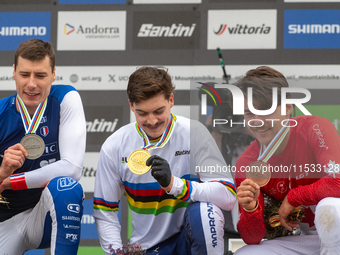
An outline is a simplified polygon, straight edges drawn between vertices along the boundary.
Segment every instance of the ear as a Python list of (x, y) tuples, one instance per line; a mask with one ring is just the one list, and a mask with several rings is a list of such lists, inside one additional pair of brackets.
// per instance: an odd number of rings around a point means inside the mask
[(130, 100), (128, 100), (131, 111), (134, 112), (134, 108), (132, 102), (131, 104)]
[(15, 81), (15, 65), (13, 63), (13, 75), (12, 76)]
[(290, 117), (291, 114), (293, 110), (293, 105), (291, 104), (287, 104), (286, 107), (286, 116), (289, 117)]
[(56, 78), (56, 68), (55, 66), (52, 74), (53, 75), (53, 79), (52, 84), (55, 80)]
[(174, 104), (174, 96), (172, 92), (169, 98), (170, 108), (172, 108)]

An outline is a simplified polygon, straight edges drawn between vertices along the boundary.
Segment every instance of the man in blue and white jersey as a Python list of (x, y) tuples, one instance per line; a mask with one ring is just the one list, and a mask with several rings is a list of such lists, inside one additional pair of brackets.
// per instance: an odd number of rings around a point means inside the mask
[[(184, 117), (171, 114), (171, 109), (174, 103), (174, 88), (170, 76), (165, 68), (147, 67), (141, 67), (130, 76), (127, 90), (130, 107), (136, 116), (136, 121), (120, 128), (106, 140), (101, 149), (96, 176), (94, 196), (94, 215), (101, 245), (106, 255), (110, 255), (110, 245), (115, 249), (122, 247), (118, 217), (119, 202), (125, 190), (126, 195), (133, 220), (132, 225), (133, 229), (130, 243), (140, 242), (142, 248), (147, 250), (147, 254), (160, 254), (164, 255), (181, 254), (210, 254), (219, 255), (224, 254), (224, 220), (221, 209), (231, 210), (234, 206), (236, 200), (234, 183), (230, 173), (219, 173), (211, 174), (205, 170), (210, 167), (225, 167), (225, 162), (213, 138), (205, 126), (196, 121), (192, 121)], [(151, 170), (139, 175), (139, 166), (151, 166)]]
[(84, 194), (81, 186), (78, 182), (81, 176), (85, 151), (86, 133), (86, 127), (84, 113), (81, 99), (78, 93), (73, 87), (66, 85), (51, 85), (55, 80), (55, 53), (50, 43), (35, 39), (31, 39), (20, 44), (15, 54), (13, 77), (16, 84), (16, 94), (0, 100), (0, 183), (0, 192), (3, 198), (0, 204), (0, 254), (14, 255), (23, 254), (26, 250), (36, 249), (51, 248), (51, 254), (77, 254), (80, 236), (80, 226), (83, 208), (82, 203)]

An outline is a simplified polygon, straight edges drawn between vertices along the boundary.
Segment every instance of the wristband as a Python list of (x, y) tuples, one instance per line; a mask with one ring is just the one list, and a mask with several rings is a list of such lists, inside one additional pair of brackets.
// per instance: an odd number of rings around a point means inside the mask
[(27, 189), (27, 186), (25, 178), (25, 173), (18, 173), (20, 174), (15, 174), (11, 175), (10, 179), (12, 190), (18, 190)]
[(242, 207), (244, 211), (245, 211), (249, 213), (254, 212), (256, 210), (257, 210), (259, 202), (258, 204), (258, 200), (257, 200), (255, 208), (250, 210), (246, 209), (243, 207)]

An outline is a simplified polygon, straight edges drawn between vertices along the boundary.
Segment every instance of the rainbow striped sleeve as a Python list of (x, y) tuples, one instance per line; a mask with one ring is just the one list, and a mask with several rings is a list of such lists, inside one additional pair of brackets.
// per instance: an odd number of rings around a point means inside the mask
[(191, 193), (192, 189), (191, 181), (185, 179), (181, 179), (183, 182), (184, 183), (182, 191), (179, 195), (175, 196), (179, 199), (185, 201), (189, 201), (191, 197)]
[(115, 212), (119, 210), (119, 201), (117, 202), (113, 202), (107, 201), (101, 198), (95, 197), (94, 196), (93, 205), (93, 209), (98, 210), (104, 211)]
[(235, 184), (234, 184), (230, 182), (219, 180), (220, 181), (214, 180), (216, 181), (210, 181), (213, 182), (217, 182), (222, 183), (234, 196), (238, 196), (236, 194), (236, 189)]

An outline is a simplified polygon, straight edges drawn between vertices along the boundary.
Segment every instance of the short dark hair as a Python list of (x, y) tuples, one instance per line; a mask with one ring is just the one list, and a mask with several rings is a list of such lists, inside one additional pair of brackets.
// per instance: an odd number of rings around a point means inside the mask
[[(277, 99), (278, 105), (281, 105), (281, 87), (289, 87), (288, 83), (286, 79), (283, 74), (276, 70), (270, 67), (266, 66), (260, 66), (255, 69), (249, 70), (243, 78), (238, 81), (235, 85), (241, 89), (246, 99), (247, 99), (247, 88), (252, 86), (253, 92), (253, 99), (254, 107), (259, 110), (263, 110), (271, 108), (272, 104), (272, 88), (276, 87), (278, 90)], [(286, 97), (291, 98), (290, 93), (287, 93)]]
[(19, 56), (25, 59), (27, 59), (31, 61), (39, 61), (45, 59), (46, 56), (48, 56), (50, 60), (50, 65), (52, 69), (52, 73), (54, 71), (55, 63), (55, 52), (51, 43), (49, 42), (45, 42), (39, 39), (31, 39), (21, 43), (18, 47), (15, 53), (14, 66), (15, 70), (18, 63), (18, 60)]
[(138, 68), (135, 72), (131, 74), (129, 78), (127, 90), (128, 98), (131, 104), (140, 102), (151, 98), (160, 94), (164, 94), (166, 100), (169, 100), (170, 96), (173, 92), (175, 88), (173, 84), (167, 68), (163, 67), (152, 67), (147, 66)]

